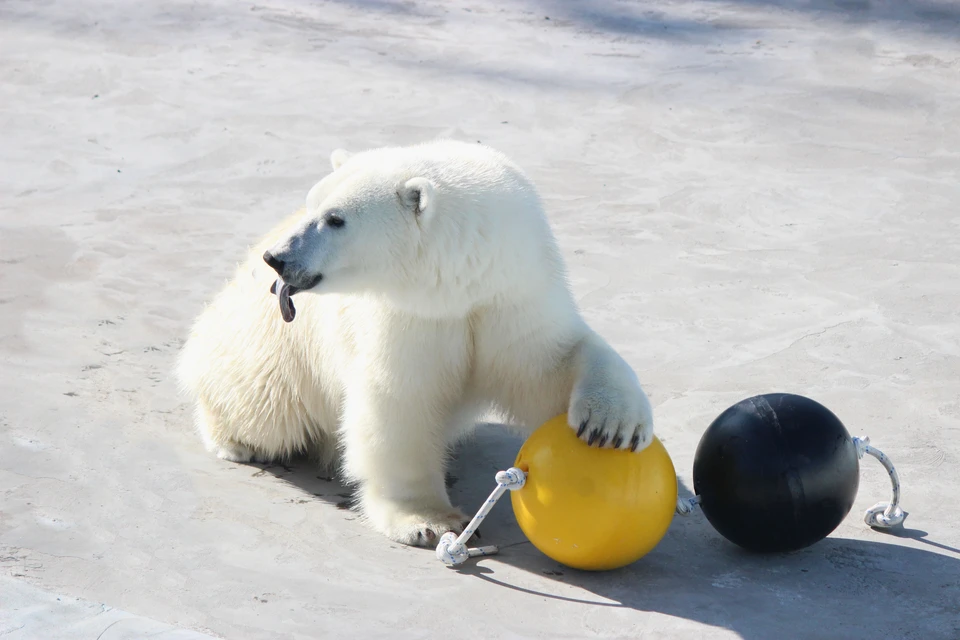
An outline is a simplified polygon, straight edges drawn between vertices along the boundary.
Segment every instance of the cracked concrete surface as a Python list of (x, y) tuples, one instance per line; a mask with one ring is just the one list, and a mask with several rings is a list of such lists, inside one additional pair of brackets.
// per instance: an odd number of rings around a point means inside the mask
[[(960, 490), (960, 324), (960, 217), (960, 7), (932, 0), (842, 2), (529, 0), (499, 3), (377, 0), (152, 3), (8, 0), (0, 4), (0, 195), (0, 635), (6, 638), (306, 638), (349, 637), (620, 638), (960, 638), (960, 519), (952, 505)], [(905, 528), (888, 535), (863, 526), (861, 512), (890, 493), (881, 466), (866, 460), (855, 510), (827, 540), (793, 555), (757, 556), (740, 552), (712, 530), (701, 515), (677, 520), (656, 550), (626, 570), (594, 575), (560, 568), (525, 542), (506, 503), (484, 525), (484, 542), (504, 544), (503, 554), (450, 571), (428, 551), (399, 547), (368, 531), (342, 504), (345, 490), (306, 463), (268, 467), (222, 463), (203, 451), (171, 379), (172, 360), (192, 318), (229, 275), (247, 244), (298, 205), (327, 167), (331, 149), (410, 143), (442, 135), (485, 142), (506, 152), (527, 170), (543, 194), (586, 318), (638, 369), (655, 405), (657, 427), (689, 492), (692, 458), (701, 432), (729, 404), (757, 392), (790, 391), (817, 398), (894, 459), (904, 484)], [(498, 427), (484, 424), (453, 465), (452, 496), (471, 512), (490, 491), (495, 470), (509, 466), (521, 441)]]

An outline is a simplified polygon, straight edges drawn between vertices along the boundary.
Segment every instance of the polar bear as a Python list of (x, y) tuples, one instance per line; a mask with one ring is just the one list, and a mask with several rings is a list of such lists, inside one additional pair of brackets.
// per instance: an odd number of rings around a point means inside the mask
[(268, 461), (306, 452), (337, 463), (344, 479), (356, 486), (359, 513), (375, 529), (396, 542), (431, 547), (444, 531), (461, 532), (468, 518), (450, 502), (444, 482), (448, 451), (488, 410), (528, 431), (565, 412), (570, 426), (588, 445), (642, 451), (653, 439), (652, 407), (634, 371), (582, 318), (568, 286), (566, 268), (533, 184), (511, 160), (489, 147), (446, 140), (405, 147), (380, 148), (351, 154), (339, 149), (330, 156), (333, 170), (308, 191), (305, 208), (274, 228), (251, 251), (235, 276), (198, 317), (177, 362), (180, 385), (195, 401), (197, 427), (209, 450), (229, 462)]

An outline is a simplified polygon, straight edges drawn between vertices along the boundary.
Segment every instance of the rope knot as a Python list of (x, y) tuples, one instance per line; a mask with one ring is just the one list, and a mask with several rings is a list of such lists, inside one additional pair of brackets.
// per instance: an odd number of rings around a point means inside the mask
[(470, 555), (466, 546), (458, 542), (458, 535), (452, 532), (446, 532), (441, 537), (438, 545), (436, 549), (436, 557), (446, 565), (455, 566), (461, 564), (467, 560)]
[(893, 527), (905, 521), (906, 513), (897, 505), (885, 502), (881, 502), (866, 510), (864, 520), (867, 525), (872, 527), (885, 529)]
[(675, 511), (677, 515), (684, 516), (691, 514), (700, 503), (700, 495), (696, 495), (689, 498), (678, 497), (677, 499)]
[(508, 489), (512, 491), (520, 489), (525, 485), (526, 475), (520, 468), (512, 467), (504, 471), (498, 471), (495, 477), (497, 483), (503, 485)]
[(858, 459), (862, 459), (864, 455), (868, 452), (868, 448), (870, 448), (870, 442), (869, 437), (863, 436), (865, 437), (853, 437), (852, 439), (856, 449)]

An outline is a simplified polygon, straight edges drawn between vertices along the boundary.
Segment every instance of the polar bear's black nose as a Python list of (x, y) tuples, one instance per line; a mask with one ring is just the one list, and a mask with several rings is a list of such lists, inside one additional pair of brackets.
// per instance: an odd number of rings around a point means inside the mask
[(283, 269), (285, 265), (284, 261), (279, 259), (272, 254), (268, 251), (265, 251), (262, 257), (265, 262), (272, 268), (282, 277), (283, 273)]

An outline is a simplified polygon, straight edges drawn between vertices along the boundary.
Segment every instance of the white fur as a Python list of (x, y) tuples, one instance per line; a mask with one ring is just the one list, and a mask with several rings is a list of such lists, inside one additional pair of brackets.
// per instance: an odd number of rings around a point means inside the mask
[[(334, 170), (309, 191), (306, 209), (279, 225), (252, 249), (232, 280), (199, 317), (181, 354), (178, 373), (183, 388), (196, 400), (196, 423), (209, 449), (228, 461), (269, 460), (307, 451), (332, 462), (340, 451), (344, 477), (359, 484), (359, 508), (373, 528), (399, 542), (432, 546), (443, 531), (461, 531), (466, 516), (450, 503), (443, 481), (448, 446), (472, 428), (483, 411), (498, 410), (506, 419), (532, 429), (564, 411), (571, 426), (596, 445), (645, 448), (652, 439), (652, 408), (633, 371), (621, 357), (583, 322), (567, 285), (565, 268), (534, 187), (517, 167), (500, 153), (479, 145), (440, 141), (411, 147), (377, 149), (351, 155), (339, 149), (330, 156)], [(293, 284), (319, 272), (324, 276), (317, 287), (294, 295), (297, 316), (284, 324), (270, 286), (277, 276), (261, 259), (265, 249), (287, 261), (284, 279)], [(326, 223), (332, 213), (345, 221), (339, 228)]]

